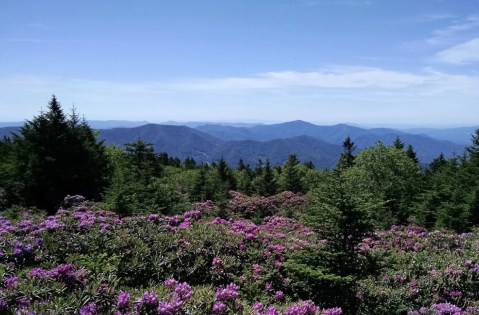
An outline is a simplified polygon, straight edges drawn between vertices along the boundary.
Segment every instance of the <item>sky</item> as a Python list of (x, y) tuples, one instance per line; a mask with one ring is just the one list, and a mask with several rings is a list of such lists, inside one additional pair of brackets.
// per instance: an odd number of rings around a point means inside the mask
[(107, 0), (0, 0), (0, 121), (20, 121), (31, 119), (45, 109), (53, 93), (68, 113), (72, 107), (88, 120), (146, 120), (152, 122), (177, 121), (247, 122), (280, 122), (300, 119), (320, 124), (351, 123), (366, 125), (443, 126), (479, 125), (479, 0), (180, 0), (141, 0), (129, 1)]

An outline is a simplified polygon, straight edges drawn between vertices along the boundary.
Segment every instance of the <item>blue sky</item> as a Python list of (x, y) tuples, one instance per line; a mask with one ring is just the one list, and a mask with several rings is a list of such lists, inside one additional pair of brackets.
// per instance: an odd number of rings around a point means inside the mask
[(46, 106), (51, 94), (55, 93), (65, 108), (76, 107), (78, 112), (93, 120), (118, 119), (160, 121), (286, 121), (300, 119), (322, 124), (349, 123), (380, 125), (479, 125), (479, 0), (188, 0), (138, 0), (134, 1), (60, 0), (0, 0), (0, 121), (14, 121), (30, 119)]

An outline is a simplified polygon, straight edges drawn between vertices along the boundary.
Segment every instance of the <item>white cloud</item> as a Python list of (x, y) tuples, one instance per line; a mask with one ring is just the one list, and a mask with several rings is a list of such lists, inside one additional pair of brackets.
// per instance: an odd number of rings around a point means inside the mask
[(426, 41), (430, 44), (448, 44), (452, 41), (457, 40), (459, 34), (475, 32), (479, 30), (479, 15), (471, 15), (464, 19), (455, 21), (452, 25), (434, 31), (434, 35)]
[(456, 16), (457, 15), (447, 13), (443, 13), (441, 14), (428, 14), (423, 16), (422, 19), (423, 21), (428, 22), (449, 19), (455, 18)]
[(477, 105), (479, 80), (479, 75), (455, 75), (430, 69), (417, 72), (400, 72), (378, 68), (352, 67), (337, 66), (310, 72), (288, 71), (275, 71), (245, 77), (201, 78), (170, 82), (165, 81), (147, 82), (122, 82), (64, 78), (60, 77), (14, 77), (0, 78), (0, 110), (3, 120), (21, 120), (38, 114), (41, 106), (46, 104), (51, 94), (55, 93), (66, 109), (74, 105), (89, 119), (124, 119), (157, 121), (178, 120), (182, 121), (193, 120), (270, 120), (283, 121), (295, 119), (314, 121), (378, 123), (405, 123), (414, 121), (420, 123), (476, 123), (479, 112)]
[(217, 91), (220, 90), (245, 90), (268, 89), (313, 88), (348, 88), (357, 89), (370, 87), (391, 89), (395, 89), (409, 86), (422, 84), (425, 79), (421, 76), (409, 73), (390, 71), (377, 68), (353, 67), (335, 67), (324, 70), (312, 72), (284, 71), (263, 73), (248, 77), (232, 77), (216, 79), (204, 79), (171, 85), (173, 88), (184, 89)]
[(479, 38), (475, 38), (467, 42), (454, 46), (442, 51), (438, 52), (436, 55), (438, 61), (446, 63), (462, 65), (463, 64), (467, 64), (479, 61)]

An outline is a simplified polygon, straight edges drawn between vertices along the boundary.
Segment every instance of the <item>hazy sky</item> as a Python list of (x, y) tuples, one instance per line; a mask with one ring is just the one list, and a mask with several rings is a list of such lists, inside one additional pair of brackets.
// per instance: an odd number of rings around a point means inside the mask
[(121, 1), (117, 0), (0, 0), (0, 122), (30, 119), (44, 109), (53, 92), (67, 110), (74, 105), (79, 113), (92, 120), (118, 119), (159, 121), (286, 121), (298, 119), (327, 124), (346, 122), (364, 124), (479, 125), (479, 0), (153, 0)]

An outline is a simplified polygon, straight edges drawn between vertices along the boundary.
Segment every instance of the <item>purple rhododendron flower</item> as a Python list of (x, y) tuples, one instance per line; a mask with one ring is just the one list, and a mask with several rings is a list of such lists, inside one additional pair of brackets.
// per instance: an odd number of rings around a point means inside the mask
[(158, 305), (158, 299), (155, 293), (149, 292), (145, 292), (142, 298), (141, 299), (141, 304), (148, 308), (156, 308)]
[(214, 257), (212, 263), (213, 266), (219, 268), (223, 267), (223, 264), (221, 258), (217, 257)]
[(212, 312), (215, 314), (225, 314), (227, 310), (227, 305), (220, 301), (214, 304), (212, 308)]
[(191, 299), (193, 293), (191, 288), (186, 282), (184, 283), (178, 284), (175, 286), (174, 293), (179, 297), (181, 301), (186, 301), (190, 299)]
[(10, 277), (6, 278), (3, 280), (3, 284), (8, 288), (14, 288), (18, 286), (19, 282), (18, 277), (14, 276), (12, 276)]
[(29, 275), (30, 277), (35, 278), (44, 279), (49, 277), (48, 273), (49, 272), (44, 269), (40, 268), (34, 268), (30, 271)]
[(310, 300), (306, 301), (303, 301), (293, 305), (289, 307), (285, 310), (284, 315), (314, 315), (318, 312), (319, 308), (311, 301)]
[(238, 292), (239, 288), (236, 284), (232, 283), (223, 288), (221, 290), (221, 288), (217, 290), (216, 295), (216, 299), (219, 301), (233, 300), (239, 297), (239, 293)]
[(333, 308), (325, 309), (322, 310), (321, 315), (342, 315), (343, 313), (342, 309), (338, 307), (337, 308)]
[(169, 315), (174, 314), (175, 310), (174, 306), (171, 304), (167, 302), (161, 302), (159, 305), (157, 310), (159, 315)]
[(260, 311), (264, 308), (263, 307), (262, 303), (258, 302), (255, 302), (252, 306), (253, 310), (255, 310), (259, 312)]
[(262, 315), (281, 315), (281, 312), (277, 310), (274, 306), (269, 306), (266, 310)]
[(8, 307), (8, 305), (6, 301), (2, 299), (0, 299), (0, 311), (6, 311)]
[(172, 279), (166, 279), (163, 283), (164, 286), (169, 287), (171, 288), (176, 286), (178, 283), (178, 281), (174, 279), (170, 278)]
[(118, 297), (117, 305), (118, 309), (123, 310), (127, 310), (129, 306), (130, 298), (130, 294), (126, 292), (120, 292), (119, 296)]
[(463, 313), (461, 309), (461, 308), (449, 303), (441, 303), (437, 304), (433, 304), (431, 308), (434, 310), (436, 315), (462, 315)]
[(276, 291), (275, 294), (275, 299), (279, 301), (282, 301), (284, 298), (285, 297), (283, 292), (281, 291)]
[(79, 315), (96, 315), (97, 313), (97, 308), (95, 304), (94, 303), (90, 303), (87, 305), (82, 307), (79, 311)]

